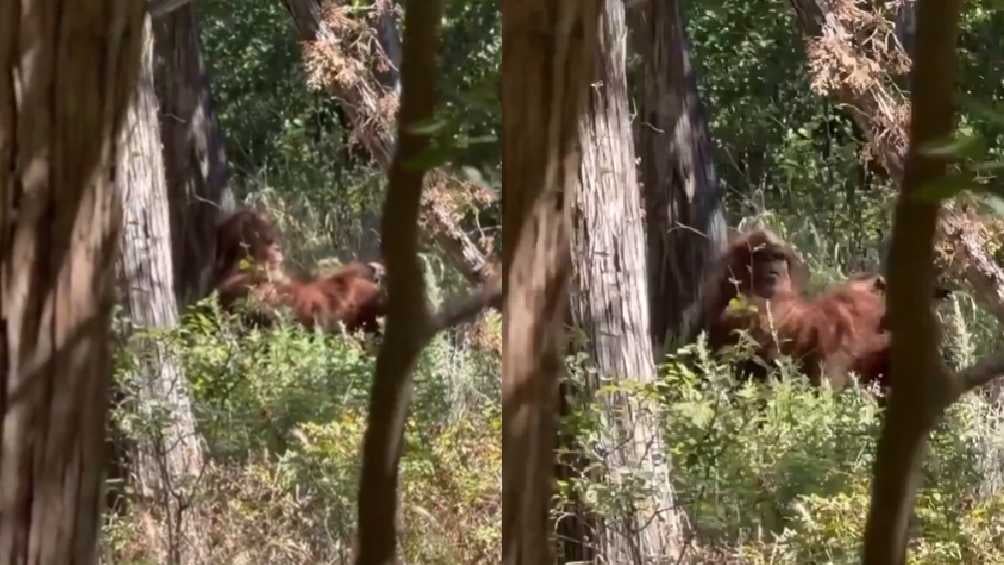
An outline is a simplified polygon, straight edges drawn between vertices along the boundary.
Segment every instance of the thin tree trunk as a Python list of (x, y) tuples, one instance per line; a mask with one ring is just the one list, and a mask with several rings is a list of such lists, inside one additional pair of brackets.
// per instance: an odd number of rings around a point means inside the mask
[[(596, 379), (588, 388), (595, 392), (601, 381), (618, 383), (626, 378), (652, 384), (656, 374), (650, 331), (647, 297), (646, 246), (636, 174), (627, 95), (625, 6), (622, 0), (605, 0), (588, 110), (580, 123), (583, 152), (581, 172), (582, 186), (574, 197), (572, 248), (573, 281), (571, 298), (573, 321), (585, 332), (589, 350), (597, 368)], [(604, 557), (606, 562), (643, 564), (660, 561), (679, 554), (680, 522), (675, 512), (665, 448), (661, 438), (657, 405), (620, 395), (604, 396), (604, 413), (609, 469), (637, 472), (651, 481), (654, 493), (648, 501), (636, 502), (620, 516), (604, 516), (601, 532)]]
[(113, 302), (113, 266), (122, 214), (115, 181), (118, 133), (134, 84), (139, 57), (143, 3), (123, 0), (61, 1), (0, 3), (0, 329), (0, 564), (94, 564), (100, 519), (110, 359), (110, 315)]
[(503, 61), (502, 65), (504, 282), (503, 407), (503, 564), (508, 565), (544, 565), (552, 563), (548, 521), (554, 461), (555, 425), (558, 381), (562, 373), (567, 282), (570, 269), (569, 230), (565, 201), (577, 192), (581, 160), (579, 148), (579, 121), (585, 105), (597, 42), (598, 0), (507, 0), (503, 5)]
[(419, 156), (429, 149), (429, 137), (414, 131), (414, 126), (434, 116), (437, 101), (436, 86), (439, 75), (439, 53), (443, 8), (442, 0), (413, 0), (408, 4), (406, 32), (407, 55), (402, 62), (402, 102), (398, 119), (399, 145), (389, 173), (389, 187), (383, 211), (382, 230), (386, 242), (385, 255), (387, 272), (388, 308), (386, 335), (378, 356), (365, 437), (358, 503), (359, 526), (357, 564), (362, 565), (387, 565), (397, 562), (395, 556), (398, 522), (398, 473), (404, 438), (404, 430), (413, 390), (412, 374), (421, 352), (437, 333), (476, 316), (489, 305), (496, 305), (501, 296), (500, 282), (496, 277), (463, 300), (452, 301), (434, 315), (430, 313), (419, 254), (419, 215), (426, 170), (409, 166)]
[(948, 161), (942, 157), (924, 155), (923, 145), (946, 137), (952, 133), (954, 119), (953, 98), (956, 68), (955, 51), (961, 0), (922, 0), (918, 3), (916, 57), (911, 79), (912, 103), (910, 140), (902, 190), (897, 204), (889, 271), (889, 323), (892, 334), (892, 381), (911, 385), (898, 386), (892, 394), (879, 443), (872, 492), (872, 499), (866, 530), (863, 562), (867, 565), (901, 565), (905, 562), (909, 523), (929, 433), (944, 409), (958, 394), (956, 384), (942, 365), (939, 353), (939, 329), (930, 301), (935, 286), (934, 253), (933, 247), (940, 205), (916, 198), (915, 193), (930, 182), (945, 177)]
[(696, 75), (690, 57), (684, 24), (678, 0), (647, 0), (636, 7), (632, 20), (634, 44), (644, 63), (641, 73), (641, 111), (638, 138), (648, 237), (649, 300), (652, 339), (657, 352), (661, 352), (666, 343), (680, 345), (691, 340), (704, 322), (698, 319), (701, 281), (706, 270), (726, 243), (726, 224), (722, 207), (722, 193), (713, 162), (713, 149), (706, 118), (698, 96)]
[(175, 292), (179, 305), (185, 306), (209, 294), (215, 251), (215, 230), (220, 217), (234, 207), (233, 195), (227, 185), (228, 171), (223, 137), (213, 109), (206, 67), (202, 57), (198, 18), (195, 5), (187, 4), (154, 21), (155, 47), (155, 80), (160, 108), (160, 127), (164, 156), (170, 213)]
[(896, 35), (908, 55), (913, 59), (915, 41), (917, 29), (917, 0), (903, 0), (897, 7), (895, 18), (895, 25)]
[(419, 217), (425, 170), (408, 167), (409, 163), (429, 148), (429, 138), (412, 131), (413, 125), (432, 118), (438, 100), (435, 85), (437, 78), (443, 4), (441, 0), (408, 0), (406, 42), (410, 52), (403, 62), (402, 102), (398, 119), (399, 144), (389, 172), (389, 189), (383, 211), (382, 232), (384, 238), (388, 293), (386, 335), (378, 356), (365, 437), (358, 503), (359, 539), (357, 565), (389, 565), (396, 562), (396, 544), (398, 524), (398, 473), (405, 425), (413, 389), (412, 374), (421, 352), (434, 332), (419, 255)]
[[(149, 16), (143, 29), (143, 57), (138, 85), (125, 122), (119, 181), (125, 207), (120, 259), (117, 268), (125, 315), (131, 326), (141, 330), (170, 329), (178, 324), (178, 310), (174, 290), (174, 274), (171, 251), (170, 218), (153, 70), (154, 38)], [(197, 562), (198, 537), (184, 513), (193, 495), (203, 464), (203, 448), (195, 427), (187, 381), (178, 362), (163, 344), (140, 336), (136, 351), (138, 363), (135, 372), (136, 407), (148, 426), (138, 431), (132, 464), (140, 494), (161, 517), (165, 527), (164, 545), (156, 551), (160, 562), (175, 564)]]

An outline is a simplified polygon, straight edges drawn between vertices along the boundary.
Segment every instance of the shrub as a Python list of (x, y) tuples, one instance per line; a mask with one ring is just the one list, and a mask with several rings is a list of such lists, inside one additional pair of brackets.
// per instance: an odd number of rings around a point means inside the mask
[[(733, 358), (713, 359), (697, 344), (668, 357), (654, 387), (629, 383), (602, 392), (655, 396), (662, 404), (664, 440), (671, 455), (676, 502), (685, 509), (692, 546), (687, 555), (692, 563), (858, 563), (870, 494), (871, 474), (884, 412), (876, 392), (855, 386), (839, 392), (812, 386), (789, 365), (774, 369), (767, 382), (737, 382), (730, 369)], [(955, 405), (933, 433), (912, 525), (910, 563), (991, 563), (1004, 552), (1003, 519), (995, 511), (1002, 503), (1000, 442), (1003, 415), (981, 395), (971, 394)], [(627, 500), (659, 485), (649, 484), (632, 469), (606, 469), (597, 449), (597, 402), (564, 418), (565, 429), (576, 434), (578, 450), (585, 455), (584, 472), (563, 484), (562, 497), (577, 495), (606, 519), (618, 519), (624, 507), (615, 501)], [(618, 476), (617, 482), (595, 479), (603, 477)]]
[[(211, 299), (188, 312), (178, 329), (154, 335), (179, 359), (191, 384), (198, 428), (206, 439), (210, 458), (187, 516), (211, 542), (206, 562), (235, 563), (349, 563), (355, 533), (359, 455), (366, 420), (377, 342), (356, 336), (325, 336), (285, 322), (268, 329), (243, 328), (235, 318), (219, 313)], [(497, 354), (466, 347), (451, 333), (438, 336), (423, 354), (415, 373), (415, 387), (402, 464), (403, 558), (414, 563), (476, 563), (496, 561), (501, 551), (501, 416)], [(123, 505), (106, 518), (103, 551), (108, 563), (156, 563), (151, 537), (163, 530), (162, 517), (138, 502), (127, 489)], [(122, 401), (113, 411), (118, 433), (128, 438), (140, 428), (120, 425), (137, 420), (129, 383), (120, 378)], [(131, 351), (120, 352), (121, 375), (126, 375)]]

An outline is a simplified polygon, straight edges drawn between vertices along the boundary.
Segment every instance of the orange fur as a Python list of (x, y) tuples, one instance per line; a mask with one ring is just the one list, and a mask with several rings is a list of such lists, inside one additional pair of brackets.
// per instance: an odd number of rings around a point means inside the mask
[(215, 287), (219, 293), (221, 307), (232, 311), (237, 301), (250, 299), (247, 315), (251, 322), (266, 324), (275, 320), (279, 309), (289, 307), (295, 319), (308, 328), (319, 327), (325, 331), (336, 331), (341, 323), (350, 331), (361, 329), (371, 332), (379, 331), (378, 317), (384, 314), (383, 296), (377, 283), (382, 273), (382, 267), (377, 264), (350, 263), (327, 276), (306, 280), (291, 279), (284, 271), (282, 265), (283, 257), (278, 245), (278, 233), (268, 219), (258, 212), (245, 209), (234, 214), (219, 227), (217, 246), (219, 254)]
[[(746, 234), (731, 243), (720, 260), (719, 267), (709, 278), (706, 306), (710, 344), (715, 350), (737, 342), (736, 330), (748, 330), (758, 345), (757, 353), (769, 362), (785, 354), (798, 361), (811, 380), (817, 383), (825, 378), (838, 387), (846, 383), (848, 372), (853, 371), (865, 382), (879, 380), (884, 383), (889, 372), (890, 337), (884, 326), (885, 306), (884, 279), (875, 275), (860, 275), (834, 286), (812, 300), (803, 296), (807, 272), (790, 247), (766, 230), (757, 230)], [(741, 296), (750, 308), (732, 308), (729, 303)], [(763, 368), (747, 365), (744, 369), (754, 374), (763, 375)]]

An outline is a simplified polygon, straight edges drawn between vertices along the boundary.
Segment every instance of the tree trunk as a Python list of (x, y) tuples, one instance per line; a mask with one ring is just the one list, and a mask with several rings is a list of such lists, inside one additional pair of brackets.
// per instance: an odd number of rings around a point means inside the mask
[(398, 523), (398, 472), (403, 447), (405, 426), (413, 389), (412, 373), (422, 351), (437, 333), (469, 320), (489, 305), (495, 305), (501, 297), (501, 284), (497, 277), (461, 301), (452, 301), (435, 314), (431, 314), (419, 256), (419, 220), (426, 169), (409, 166), (430, 148), (430, 137), (415, 130), (415, 125), (431, 119), (436, 110), (439, 73), (440, 32), (443, 19), (443, 0), (410, 0), (406, 16), (407, 55), (402, 62), (401, 106), (398, 118), (398, 145), (389, 173), (389, 184), (381, 225), (386, 244), (387, 320), (385, 337), (378, 356), (364, 440), (358, 501), (358, 547), (356, 563), (360, 565), (387, 565), (398, 562), (395, 555)]
[(558, 382), (562, 372), (567, 280), (570, 268), (569, 231), (564, 202), (577, 192), (581, 159), (578, 147), (579, 122), (593, 70), (599, 11), (598, 0), (508, 0), (502, 5), (503, 29), (502, 94), (503, 115), (503, 234), (505, 278), (504, 329), (502, 390), (503, 410), (503, 565), (544, 565), (552, 563), (548, 523), (553, 465)]
[[(148, 17), (143, 29), (143, 54), (138, 85), (127, 115), (122, 143), (126, 150), (121, 157), (119, 167), (122, 175), (118, 180), (125, 205), (120, 257), (117, 268), (125, 315), (131, 327), (141, 330), (170, 329), (178, 324), (178, 310), (174, 290), (174, 271), (172, 262), (170, 218), (153, 69), (154, 39), (150, 20)], [(197, 536), (184, 515), (184, 508), (190, 504), (203, 464), (203, 448), (195, 427), (187, 382), (178, 362), (163, 344), (139, 335), (136, 343), (137, 366), (134, 375), (136, 409), (147, 425), (138, 431), (132, 464), (140, 496), (148, 502), (165, 524), (166, 535), (159, 536), (166, 544), (157, 551), (158, 561), (173, 564), (196, 562)]]
[[(587, 387), (594, 392), (602, 381), (616, 383), (628, 378), (651, 384), (657, 375), (652, 348), (647, 299), (646, 249), (629, 116), (626, 74), (626, 26), (623, 0), (605, 0), (599, 33), (593, 84), (590, 93), (588, 110), (581, 122), (583, 153), (581, 172), (582, 186), (574, 198), (572, 248), (572, 315), (577, 326), (583, 329), (589, 344), (585, 345), (596, 365), (598, 378)], [(657, 406), (620, 395), (604, 396), (604, 413), (609, 469), (639, 472), (649, 480), (657, 495), (626, 510), (623, 516), (604, 516), (601, 538), (606, 563), (652, 563), (678, 554), (680, 523), (675, 514), (665, 447), (662, 443)]]
[(0, 564), (88, 564), (96, 561), (96, 540), (99, 532), (110, 353), (110, 315), (113, 302), (113, 265), (122, 217), (115, 179), (118, 133), (136, 77), (144, 4), (125, 0), (49, 1), (39, 3), (7, 2), (0, 4), (0, 279), (0, 547)]
[(863, 563), (867, 565), (901, 565), (905, 563), (909, 521), (912, 512), (928, 435), (943, 411), (959, 394), (957, 384), (946, 372), (939, 355), (939, 327), (931, 306), (931, 297), (935, 290), (934, 243), (940, 205), (916, 197), (916, 192), (931, 183), (943, 178), (948, 170), (948, 159), (924, 153), (923, 145), (951, 136), (954, 119), (953, 98), (956, 74), (956, 43), (961, 0), (923, 0), (918, 3), (916, 57), (911, 78), (912, 103), (910, 137), (903, 184), (897, 204), (888, 278), (888, 316), (892, 339), (892, 382), (910, 384), (896, 387), (891, 395), (878, 447), (870, 508), (865, 535)]
[(155, 21), (155, 80), (160, 106), (160, 127), (170, 213), (175, 292), (179, 305), (186, 306), (210, 293), (212, 270), (215, 253), (215, 230), (221, 215), (234, 207), (233, 195), (227, 186), (228, 174), (224, 142), (211, 102), (210, 88), (205, 64), (202, 58), (198, 19), (195, 5), (186, 4)]
[(644, 62), (641, 74), (641, 111), (638, 140), (648, 236), (649, 300), (652, 339), (657, 352), (661, 352), (667, 343), (678, 345), (689, 342), (702, 327), (703, 321), (699, 319), (700, 284), (706, 270), (726, 243), (726, 224), (722, 208), (722, 193), (713, 164), (713, 149), (706, 119), (698, 96), (696, 77), (690, 57), (679, 1), (648, 0), (637, 7), (632, 19), (635, 48)]
[(406, 40), (409, 50), (403, 64), (402, 101), (398, 118), (399, 143), (389, 171), (389, 186), (383, 212), (381, 233), (384, 237), (387, 287), (387, 318), (385, 338), (378, 355), (363, 450), (358, 505), (359, 524), (357, 565), (388, 565), (398, 562), (395, 554), (398, 524), (398, 470), (404, 442), (404, 431), (413, 390), (412, 375), (420, 354), (434, 333), (419, 255), (419, 214), (426, 170), (408, 166), (412, 161), (429, 149), (429, 137), (412, 131), (414, 126), (433, 117), (438, 99), (435, 86), (439, 76), (440, 29), (443, 16), (443, 0), (408, 0)]

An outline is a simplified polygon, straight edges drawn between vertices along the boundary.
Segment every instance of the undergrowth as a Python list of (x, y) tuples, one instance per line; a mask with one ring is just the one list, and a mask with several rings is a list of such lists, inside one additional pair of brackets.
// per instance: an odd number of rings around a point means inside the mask
[[(854, 386), (839, 392), (815, 387), (789, 365), (776, 366), (766, 382), (738, 382), (729, 365), (743, 356), (712, 358), (701, 343), (686, 347), (666, 358), (656, 383), (645, 387), (633, 382), (603, 389), (610, 394), (644, 395), (657, 400), (661, 411), (663, 438), (671, 457), (673, 497), (686, 516), (687, 548), (682, 563), (750, 563), (754, 564), (859, 563), (872, 474), (884, 406), (877, 391)], [(1001, 490), (1001, 437), (1004, 430), (1004, 413), (983, 395), (974, 392), (955, 405), (934, 432), (911, 527), (910, 564), (1004, 563), (1004, 495)], [(584, 455), (583, 472), (562, 483), (562, 496), (590, 501), (604, 519), (616, 526), (623, 517), (617, 506), (603, 505), (605, 501), (628, 500), (645, 490), (658, 487), (635, 475), (633, 482), (620, 479), (632, 469), (608, 469), (596, 440), (598, 402), (566, 415), (565, 425), (575, 430), (575, 450)], [(595, 477), (618, 477), (617, 481), (599, 480)]]
[[(189, 312), (178, 329), (157, 335), (179, 358), (191, 387), (198, 429), (206, 441), (208, 460), (192, 503), (185, 516), (209, 542), (203, 563), (349, 564), (355, 531), (360, 446), (365, 427), (378, 338), (344, 335), (327, 336), (284, 323), (269, 329), (248, 328), (216, 310), (210, 300)], [(501, 550), (501, 408), (498, 394), (500, 363), (495, 352), (474, 347), (463, 334), (441, 334), (423, 354), (415, 374), (415, 391), (401, 468), (402, 502), (402, 558), (411, 563), (480, 563), (496, 561)], [(127, 489), (112, 512), (106, 512), (102, 556), (106, 563), (157, 563), (153, 540), (164, 528), (156, 509), (140, 503)], [(127, 398), (131, 387), (123, 370), (117, 388), (124, 394), (112, 416), (120, 435), (134, 429), (123, 425), (135, 414)]]

